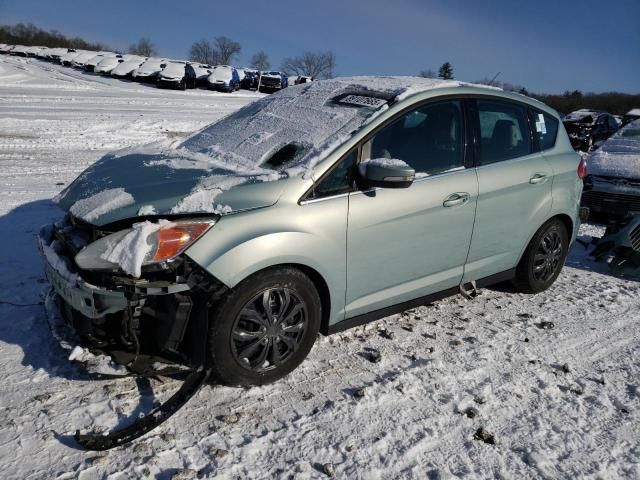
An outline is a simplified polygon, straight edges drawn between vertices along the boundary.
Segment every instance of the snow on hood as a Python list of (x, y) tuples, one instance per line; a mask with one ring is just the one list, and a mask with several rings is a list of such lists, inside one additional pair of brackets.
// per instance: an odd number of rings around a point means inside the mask
[(640, 120), (636, 120), (621, 129), (612, 136), (598, 149), (587, 157), (587, 161), (588, 173), (592, 175), (622, 178), (633, 180), (640, 180)]
[(228, 67), (215, 67), (208, 78), (209, 83), (214, 83), (217, 81), (221, 81), (227, 83), (232, 80), (232, 74), (233, 70)]
[(266, 169), (240, 170), (231, 165), (225, 167), (206, 162), (199, 156), (186, 151), (168, 148), (162, 149), (155, 143), (155, 152), (126, 152), (119, 155), (109, 154), (92, 165), (54, 199), (60, 206), (82, 220), (99, 226), (121, 220), (137, 218), (141, 216), (168, 217), (192, 213), (207, 213), (224, 214), (272, 205), (278, 200), (283, 188), (282, 182), (272, 182), (286, 175)]
[(172, 62), (167, 64), (167, 66), (161, 71), (160, 75), (165, 78), (170, 79), (182, 79), (185, 75), (185, 64), (183, 63)]
[(151, 74), (162, 71), (161, 65), (164, 63), (167, 63), (167, 61), (163, 59), (157, 59), (149, 59), (140, 66), (136, 71), (137, 74)]

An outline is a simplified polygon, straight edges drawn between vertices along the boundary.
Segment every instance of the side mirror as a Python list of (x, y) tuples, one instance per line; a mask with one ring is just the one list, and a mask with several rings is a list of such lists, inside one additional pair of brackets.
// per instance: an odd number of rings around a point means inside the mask
[(407, 188), (412, 184), (415, 178), (415, 170), (402, 160), (394, 159), (379, 158), (375, 159), (365, 160), (360, 163), (358, 167), (359, 173), (362, 181), (366, 187), (397, 188)]

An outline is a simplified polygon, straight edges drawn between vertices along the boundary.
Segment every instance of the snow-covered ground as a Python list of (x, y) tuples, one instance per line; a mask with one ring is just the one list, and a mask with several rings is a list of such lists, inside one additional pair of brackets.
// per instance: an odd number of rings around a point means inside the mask
[[(219, 94), (203, 91), (174, 92), (85, 74), (34, 60), (0, 57), (0, 398), (0, 469), (3, 478), (56, 479), (205, 478), (324, 478), (325, 464), (331, 464), (337, 478), (604, 478), (640, 478), (640, 283), (610, 277), (605, 266), (591, 262), (582, 244), (575, 244), (563, 274), (549, 291), (535, 296), (512, 293), (508, 288), (485, 290), (474, 301), (455, 297), (328, 338), (321, 337), (306, 362), (285, 380), (260, 388), (206, 387), (166, 424), (131, 445), (104, 453), (78, 450), (71, 435), (76, 431), (124, 424), (176, 390), (180, 382), (168, 379), (97, 379), (71, 364), (50, 333), (41, 296), (46, 285), (33, 236), (40, 226), (61, 214), (48, 200), (106, 151), (156, 140), (181, 137), (256, 98), (252, 93)], [(494, 445), (473, 438), (480, 427), (493, 436)], [(603, 234), (600, 227), (585, 225), (581, 237)], [(374, 350), (382, 354), (379, 362), (369, 361)]]

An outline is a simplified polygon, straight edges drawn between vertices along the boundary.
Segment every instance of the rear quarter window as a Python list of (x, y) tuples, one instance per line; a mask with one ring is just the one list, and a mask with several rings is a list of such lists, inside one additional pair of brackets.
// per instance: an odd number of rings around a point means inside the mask
[(557, 136), (559, 123), (557, 119), (545, 113), (538, 111), (534, 111), (533, 115), (534, 119), (534, 123), (535, 133), (538, 137), (540, 148), (540, 150), (546, 150), (554, 148)]

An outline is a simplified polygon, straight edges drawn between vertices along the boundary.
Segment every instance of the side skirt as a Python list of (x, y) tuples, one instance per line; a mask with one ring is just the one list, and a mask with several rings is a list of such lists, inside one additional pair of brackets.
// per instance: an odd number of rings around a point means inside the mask
[[(335, 324), (321, 327), (321, 333), (324, 335), (329, 335), (347, 330), (416, 307), (452, 296), (460, 292), (459, 287), (455, 287), (447, 289), (411, 300), (346, 319)], [(485, 287), (513, 279), (515, 275), (515, 268), (502, 272), (477, 280), (476, 284), (478, 288)]]

